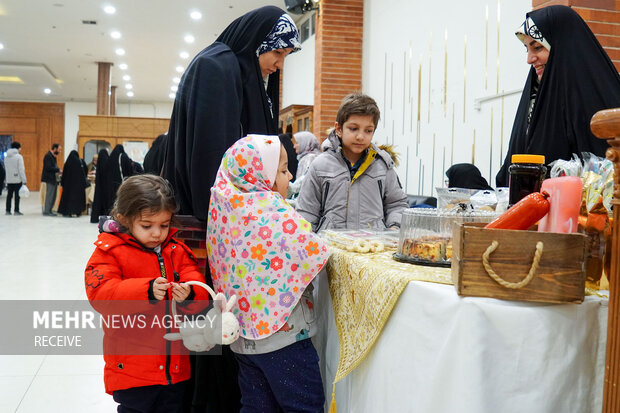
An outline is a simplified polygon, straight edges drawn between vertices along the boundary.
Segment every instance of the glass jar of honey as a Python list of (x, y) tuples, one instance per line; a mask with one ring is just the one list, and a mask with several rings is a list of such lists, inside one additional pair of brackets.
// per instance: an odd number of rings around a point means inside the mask
[(544, 155), (514, 154), (511, 159), (512, 164), (509, 167), (509, 207), (513, 205), (531, 193), (540, 191), (542, 183), (546, 176), (547, 168), (545, 165), (545, 159)]

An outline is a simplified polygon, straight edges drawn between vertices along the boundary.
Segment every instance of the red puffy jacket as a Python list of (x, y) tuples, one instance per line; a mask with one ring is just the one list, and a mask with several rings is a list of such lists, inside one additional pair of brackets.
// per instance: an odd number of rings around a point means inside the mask
[[(85, 269), (85, 282), (88, 299), (105, 320), (103, 324), (104, 334), (103, 344), (105, 365), (104, 373), (105, 391), (110, 394), (117, 390), (141, 386), (174, 384), (189, 379), (191, 374), (188, 353), (181, 341), (171, 342), (163, 338), (164, 334), (178, 331), (172, 322), (170, 305), (173, 300), (169, 289), (165, 300), (149, 301), (150, 282), (160, 276), (165, 276), (170, 282), (205, 281), (196, 263), (196, 258), (185, 244), (172, 238), (176, 230), (172, 228), (167, 238), (162, 244), (160, 254), (145, 248), (130, 235), (123, 233), (101, 233), (95, 243), (96, 247)], [(203, 288), (192, 286), (193, 291), (189, 297), (205, 306), (208, 294)], [(133, 322), (123, 325), (118, 317), (125, 317)], [(163, 259), (164, 269), (160, 268), (160, 259)], [(181, 305), (176, 309), (180, 313)]]

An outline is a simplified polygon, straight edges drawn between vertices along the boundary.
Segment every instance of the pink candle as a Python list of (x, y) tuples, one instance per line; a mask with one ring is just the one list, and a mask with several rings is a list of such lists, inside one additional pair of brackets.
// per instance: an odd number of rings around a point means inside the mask
[(577, 232), (579, 211), (581, 203), (582, 189), (582, 182), (579, 177), (571, 176), (565, 176), (545, 180), (542, 185), (541, 190), (549, 193), (550, 210), (546, 216), (539, 222), (538, 231), (543, 232), (572, 233)]

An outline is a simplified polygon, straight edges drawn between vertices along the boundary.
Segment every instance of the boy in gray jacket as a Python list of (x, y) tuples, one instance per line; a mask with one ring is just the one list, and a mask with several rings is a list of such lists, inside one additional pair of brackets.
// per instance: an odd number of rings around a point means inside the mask
[(381, 113), (374, 99), (364, 94), (353, 93), (344, 98), (338, 111), (334, 130), (328, 137), (329, 143), (325, 152), (316, 157), (312, 162), (302, 185), (296, 207), (297, 211), (311, 223), (314, 231), (325, 229), (372, 229), (399, 228), (402, 211), (408, 207), (407, 198), (401, 187), (392, 159), (388, 153), (380, 149), (371, 142)]

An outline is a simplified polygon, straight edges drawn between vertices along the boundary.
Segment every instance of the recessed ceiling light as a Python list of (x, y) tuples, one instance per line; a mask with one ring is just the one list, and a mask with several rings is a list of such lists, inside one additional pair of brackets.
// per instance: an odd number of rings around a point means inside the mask
[(115, 7), (111, 5), (108, 5), (103, 8), (104, 12), (108, 14), (114, 14), (116, 12), (116, 8)]
[(180, 78), (179, 77), (175, 77), (171, 80), (173, 80), (173, 82), (178, 84), (180, 82)]
[(1, 51), (4, 47), (4, 46), (1, 42), (0, 44), (0, 49)]
[(176, 95), (174, 94), (176, 93), (170, 93), (169, 96), (169, 98), (174, 99)]
[(134, 92), (130, 91), (129, 90), (126, 94), (126, 96), (131, 97), (135, 96), (134, 95)]
[(180, 52), (179, 56), (183, 59), (187, 59), (189, 57), (189, 53), (184, 51), (182, 52)]
[(131, 80), (131, 79), (130, 75), (125, 75), (121, 78), (125, 81), (127, 81)]
[(128, 83), (125, 85), (125, 87), (126, 89), (131, 90), (133, 88), (132, 84)]
[(15, 83), (24, 84), (23, 80), (17, 76), (4, 76), (0, 75), (0, 83), (4, 82), (11, 83)]
[(177, 72), (182, 73), (184, 70), (185, 69), (181, 66), (177, 66), (175, 69)]
[(110, 36), (114, 39), (120, 39), (122, 35), (121, 34), (119, 31), (112, 31), (110, 34)]
[(198, 20), (202, 18), (202, 13), (199, 11), (193, 11), (190, 13), (190, 17), (195, 20)]
[(115, 53), (120, 56), (126, 55), (125, 54), (125, 50), (121, 48), (119, 48), (115, 50)]
[(171, 86), (171, 90), (172, 92), (176, 92), (178, 90), (178, 86)]
[(51, 90), (50, 88), (46, 88), (42, 91), (44, 91), (44, 93), (49, 95), (50, 93), (51, 95)]
[(190, 43), (190, 44), (194, 42), (195, 40), (194, 36), (193, 36), (190, 34), (186, 35), (185, 35), (184, 39), (186, 43)]
[(128, 67), (128, 65), (124, 63), (120, 63), (122, 64), (119, 64), (119, 68), (122, 70), (126, 70)]

